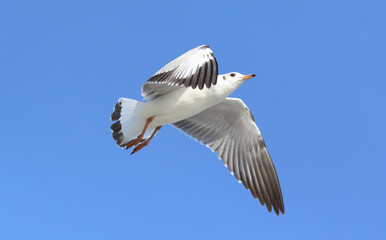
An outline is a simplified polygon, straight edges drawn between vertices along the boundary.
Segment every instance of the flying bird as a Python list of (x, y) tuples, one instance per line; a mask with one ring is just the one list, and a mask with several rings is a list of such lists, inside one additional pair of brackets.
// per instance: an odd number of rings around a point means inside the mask
[(111, 121), (116, 121), (111, 127), (113, 138), (120, 147), (126, 149), (134, 147), (132, 154), (146, 147), (163, 125), (171, 124), (205, 145), (215, 152), (236, 179), (244, 185), (246, 189), (250, 190), (254, 198), (258, 198), (261, 204), (266, 206), (269, 212), (273, 209), (277, 215), (284, 214), (284, 205), (280, 186), (276, 171), (261, 134), (249, 109), (241, 99), (227, 97), (247, 80), (253, 78), (255, 74), (244, 75), (236, 72), (218, 75), (218, 64), (211, 49), (206, 44), (190, 50), (164, 66), (143, 84), (141, 93), (144, 98), (145, 102), (124, 98), (119, 99), (111, 116)]

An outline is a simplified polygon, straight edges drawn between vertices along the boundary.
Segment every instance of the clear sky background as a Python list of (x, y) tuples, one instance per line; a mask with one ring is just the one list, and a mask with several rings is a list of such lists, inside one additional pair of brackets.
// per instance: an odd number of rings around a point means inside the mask
[[(0, 239), (261, 239), (384, 239), (386, 216), (386, 5), (384, 1), (140, 1), (15, 1), (0, 1), (0, 107), (1, 111), (0, 166)], [(127, 97), (140, 100), (140, 89), (143, 83), (162, 66), (186, 51), (202, 44), (210, 44), (218, 61), (220, 74), (235, 71), (246, 74), (253, 73), (257, 76), (243, 84), (232, 96), (242, 98), (252, 111), (276, 166), (282, 189), (286, 213), (280, 216), (270, 213), (239, 184), (211, 151), (170, 126), (165, 126), (147, 147), (134, 155), (117, 147), (111, 136), (109, 118), (118, 97)]]

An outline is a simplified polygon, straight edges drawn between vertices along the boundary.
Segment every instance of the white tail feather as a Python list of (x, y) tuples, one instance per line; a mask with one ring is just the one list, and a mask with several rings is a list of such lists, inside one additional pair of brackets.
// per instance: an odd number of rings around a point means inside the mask
[[(135, 139), (142, 131), (144, 127), (146, 120), (138, 115), (138, 111), (140, 110), (144, 103), (134, 100), (126, 98), (120, 98), (118, 102), (115, 106), (113, 114), (111, 116), (111, 121), (118, 121), (111, 126), (113, 133), (113, 137), (119, 146), (124, 147), (133, 139)], [(148, 138), (154, 129), (147, 129), (146, 133), (144, 138)]]

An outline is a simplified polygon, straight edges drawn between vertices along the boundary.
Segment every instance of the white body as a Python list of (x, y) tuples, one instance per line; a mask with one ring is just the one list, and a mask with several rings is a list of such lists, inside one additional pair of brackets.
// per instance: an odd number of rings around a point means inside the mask
[(182, 120), (191, 117), (212, 106), (221, 102), (241, 85), (242, 81), (235, 82), (227, 78), (224, 80), (222, 75), (218, 77), (217, 84), (209, 88), (205, 88), (201, 90), (184, 87), (168, 94), (161, 96), (151, 101), (144, 103), (140, 109), (138, 109), (138, 116), (146, 121), (147, 118), (154, 116), (155, 117), (149, 126), (150, 129)]
[(147, 129), (144, 137), (146, 138), (151, 135), (156, 127), (176, 122), (193, 116), (223, 101), (245, 81), (245, 76), (239, 73), (233, 73), (231, 74), (219, 75), (217, 79), (217, 84), (213, 85), (209, 88), (197, 89), (183, 87), (164, 95), (155, 98), (147, 102), (141, 102), (125, 98), (119, 100), (122, 104), (122, 110), (120, 120), (122, 127), (123, 143), (128, 142), (132, 139), (136, 138), (143, 130), (146, 122), (148, 118), (154, 117), (150, 123)]

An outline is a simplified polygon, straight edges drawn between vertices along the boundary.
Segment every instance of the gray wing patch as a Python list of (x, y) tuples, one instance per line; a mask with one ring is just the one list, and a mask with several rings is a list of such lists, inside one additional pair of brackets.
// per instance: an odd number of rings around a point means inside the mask
[(234, 174), (237, 180), (242, 182), (246, 189), (250, 190), (254, 198), (258, 198), (261, 204), (266, 206), (271, 213), (272, 207), (278, 216), (279, 212), (284, 213), (284, 205), (280, 186), (276, 171), (261, 134), (253, 120), (253, 117), (246, 105), (239, 99), (227, 98), (226, 100), (192, 117), (173, 123), (173, 125), (184, 132), (202, 143), (216, 152), (218, 156), (228, 168), (231, 173)]

